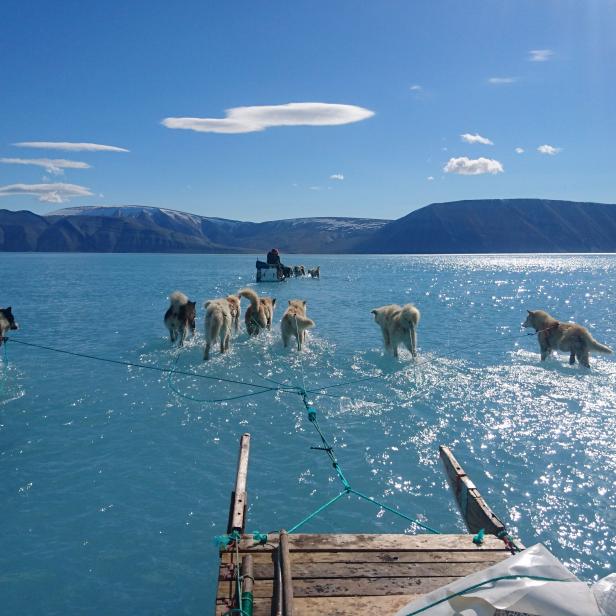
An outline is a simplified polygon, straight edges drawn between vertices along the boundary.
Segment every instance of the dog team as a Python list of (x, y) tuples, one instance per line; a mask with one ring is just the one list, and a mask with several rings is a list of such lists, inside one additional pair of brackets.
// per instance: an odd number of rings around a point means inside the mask
[[(232, 331), (238, 333), (241, 313), (241, 298), (247, 299), (250, 303), (245, 312), (246, 329), (249, 335), (256, 336), (263, 330), (271, 330), (276, 299), (258, 295), (252, 288), (243, 288), (237, 294), (205, 302), (205, 338), (204, 361), (209, 359), (212, 345), (219, 341), (221, 354), (229, 349)], [(583, 366), (590, 368), (589, 357), (590, 351), (609, 355), (613, 352), (610, 348), (596, 341), (585, 327), (574, 323), (560, 322), (545, 312), (529, 310), (523, 327), (536, 329), (542, 362), (555, 350), (570, 353), (569, 363), (574, 364), (576, 360)], [(398, 350), (401, 344), (416, 358), (417, 354), (417, 329), (421, 315), (419, 309), (412, 304), (400, 305), (392, 304), (376, 308), (371, 311), (377, 324), (381, 330), (385, 351), (398, 358)], [(189, 332), (195, 334), (196, 302), (191, 302), (183, 293), (176, 291), (170, 295), (170, 306), (165, 314), (164, 321), (169, 331), (171, 342), (178, 342), (181, 347)], [(295, 338), (298, 352), (302, 350), (307, 330), (315, 326), (314, 321), (306, 316), (306, 300), (290, 299), (281, 321), (281, 333), (284, 348), (288, 347), (291, 339)], [(8, 321), (4, 320), (0, 310), (0, 336), (4, 327), (8, 329)]]
[[(245, 312), (246, 329), (249, 335), (256, 336), (263, 330), (271, 330), (276, 302), (276, 298), (260, 296), (251, 288), (243, 288), (235, 295), (229, 295), (223, 298), (209, 300), (204, 303), (205, 315), (205, 337), (204, 360), (209, 360), (212, 345), (218, 342), (220, 346), (220, 353), (224, 353), (229, 349), (232, 332), (238, 333), (241, 314), (241, 298), (247, 299), (250, 303)], [(195, 334), (196, 302), (191, 302), (185, 294), (176, 291), (170, 295), (170, 305), (164, 316), (164, 322), (169, 332), (171, 342), (182, 346), (187, 336)], [(306, 316), (306, 300), (290, 300), (281, 321), (281, 330), (283, 343), (286, 348), (293, 337), (295, 338), (298, 351), (302, 349), (307, 329), (314, 327), (315, 323)]]

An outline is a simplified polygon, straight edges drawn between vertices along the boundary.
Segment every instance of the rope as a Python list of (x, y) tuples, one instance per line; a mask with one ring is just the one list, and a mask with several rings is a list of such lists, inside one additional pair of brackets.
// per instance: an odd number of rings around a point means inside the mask
[(178, 370), (174, 368), (165, 368), (140, 363), (124, 361), (71, 351), (25, 341), (10, 337), (12, 338), (4, 338), (18, 344), (76, 357), (109, 363), (112, 364), (150, 370), (165, 373), (172, 373), (220, 382), (242, 385), (250, 387), (257, 387), (266, 390), (273, 389), (266, 386), (244, 381), (225, 378), (225, 377), (206, 375), (194, 372)]
[(534, 581), (553, 582), (568, 582), (571, 580), (529, 575), (521, 575), (510, 575), (494, 577), (442, 598), (426, 606), (405, 615), (406, 616), (414, 616), (451, 599), (457, 596), (463, 595), (487, 584), (503, 580), (520, 579), (529, 579)]
[(296, 388), (292, 387), (271, 387), (255, 384), (249, 384), (262, 388), (261, 391), (247, 393), (221, 398), (201, 398), (184, 393), (177, 388), (173, 381), (174, 374), (193, 374), (177, 370), (177, 366), (180, 356), (180, 349), (178, 349), (173, 360), (171, 369), (167, 370), (167, 383), (170, 389), (177, 395), (188, 400), (199, 403), (219, 403), (241, 399), (275, 391), (290, 392), (296, 393)]

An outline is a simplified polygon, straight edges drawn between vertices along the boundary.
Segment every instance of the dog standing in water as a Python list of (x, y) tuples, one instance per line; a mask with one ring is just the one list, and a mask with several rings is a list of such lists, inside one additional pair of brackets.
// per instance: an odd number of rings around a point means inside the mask
[(535, 311), (528, 310), (528, 315), (522, 327), (529, 328), (534, 328), (537, 333), (541, 354), (541, 362), (545, 360), (552, 351), (557, 350), (570, 353), (569, 362), (572, 366), (575, 362), (576, 358), (581, 365), (590, 368), (589, 355), (591, 351), (604, 354), (612, 354), (612, 349), (596, 341), (585, 327), (575, 323), (564, 323), (560, 322), (544, 311), (539, 310)]
[(225, 298), (228, 303), (232, 321), (234, 331), (237, 333), (239, 330), (239, 325), (241, 313), (241, 308), (240, 297), (236, 295), (229, 295)]
[[(226, 297), (222, 299), (210, 300), (205, 302), (204, 307), (206, 311), (205, 318), (205, 332), (206, 342), (203, 359), (209, 361), (211, 345), (215, 342), (217, 338), (220, 340), (220, 352), (221, 354), (228, 350), (230, 341), (233, 318), (231, 310), (231, 304)], [(239, 298), (236, 297), (239, 303)]]
[(20, 328), (17, 322), (16, 322), (12, 313), (12, 307), (8, 306), (10, 307), (4, 308), (0, 308), (0, 346), (3, 344), (5, 333), (10, 330), (16, 330)]
[(401, 343), (409, 350), (414, 358), (416, 357), (416, 346), (417, 340), (416, 329), (420, 319), (420, 312), (414, 305), (408, 304), (401, 306), (393, 304), (380, 307), (371, 311), (374, 316), (377, 323), (381, 328), (385, 349), (393, 353), (394, 357), (398, 357), (398, 347)]
[(271, 329), (272, 322), (276, 299), (267, 297), (259, 297), (255, 291), (249, 288), (244, 288), (238, 292), (238, 296), (249, 299), (250, 304), (245, 313), (245, 319), (248, 335), (258, 335), (262, 329)]
[(182, 347), (189, 329), (193, 337), (195, 333), (196, 303), (189, 301), (186, 295), (178, 291), (174, 291), (170, 296), (170, 306), (166, 312), (164, 318), (164, 323), (169, 331), (171, 343), (175, 343), (179, 339), (178, 345)]
[(306, 330), (315, 326), (314, 322), (306, 316), (306, 300), (289, 300), (287, 308), (282, 318), (281, 325), (282, 340), (285, 348), (287, 347), (291, 337), (295, 337), (297, 342), (297, 347), (298, 351), (302, 351), (302, 346), (305, 339), (305, 334)]

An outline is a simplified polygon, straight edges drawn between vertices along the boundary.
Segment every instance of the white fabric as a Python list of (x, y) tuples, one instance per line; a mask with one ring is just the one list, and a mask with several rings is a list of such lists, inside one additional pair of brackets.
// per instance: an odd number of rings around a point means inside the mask
[(541, 544), (537, 544), (492, 566), (440, 588), (409, 604), (397, 612), (396, 616), (406, 616), (452, 594), (492, 578), (511, 575), (526, 575), (552, 578), (566, 581), (548, 582), (522, 578), (492, 582), (463, 595), (451, 598), (422, 612), (420, 616), (504, 616), (508, 614), (524, 616), (602, 616), (592, 592), (587, 585), (572, 574)]

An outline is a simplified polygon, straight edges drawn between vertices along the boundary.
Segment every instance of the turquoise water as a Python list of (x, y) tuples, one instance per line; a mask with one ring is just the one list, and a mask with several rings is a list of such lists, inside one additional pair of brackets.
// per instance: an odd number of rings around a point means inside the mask
[[(307, 384), (323, 386), (372, 375), (379, 378), (326, 392), (339, 397), (315, 396), (323, 430), (331, 436), (351, 485), (447, 533), (464, 530), (438, 462), (438, 444), (449, 444), (493, 508), (527, 546), (541, 540), (582, 579), (605, 576), (615, 564), (616, 498), (616, 364), (613, 357), (593, 355), (591, 371), (569, 366), (564, 354), (541, 365), (535, 338), (518, 337), (526, 308), (538, 308), (587, 325), (600, 341), (616, 348), (616, 256), (320, 256), (288, 257), (287, 262), (321, 265), (322, 279), (299, 279), (258, 287), (278, 297), (277, 324), (288, 298), (304, 298), (316, 324), (301, 358)], [(8, 342), (9, 366), (0, 364), (0, 442), (2, 533), (0, 556), (0, 590), (5, 614), (204, 614), (212, 611), (216, 573), (215, 535), (225, 532), (240, 433), (251, 432), (248, 531), (288, 528), (340, 490), (324, 453), (309, 449), (318, 443), (296, 395), (278, 392), (221, 404), (192, 402), (175, 394), (164, 374), (60, 355)], [(166, 368), (175, 360), (162, 321), (169, 293), (177, 287), (198, 301), (232, 292), (253, 280), (254, 257), (193, 255), (99, 255), (1, 254), (0, 259), (0, 305), (11, 304), (21, 327), (14, 339)], [(258, 375), (300, 385), (303, 368), (296, 352), (283, 350), (278, 331), (250, 341), (242, 330), (227, 356), (202, 364), (202, 309), (197, 338), (178, 357), (179, 368), (266, 384)], [(421, 310), (418, 368), (404, 352), (399, 361), (385, 356), (369, 309), (387, 303), (415, 302)], [(305, 532), (413, 532), (408, 523), (367, 503), (346, 498), (304, 527)], [(196, 398), (217, 398), (245, 393), (242, 387), (177, 375), (172, 386)]]

